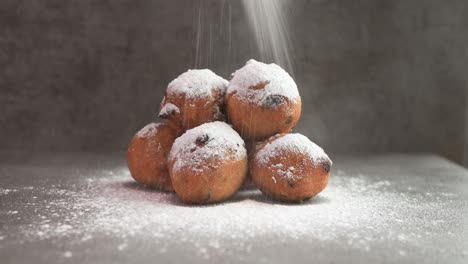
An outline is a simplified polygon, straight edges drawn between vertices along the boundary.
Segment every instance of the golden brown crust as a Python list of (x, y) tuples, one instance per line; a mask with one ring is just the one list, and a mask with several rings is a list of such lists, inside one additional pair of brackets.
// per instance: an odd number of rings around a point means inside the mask
[(185, 131), (205, 123), (216, 121), (225, 121), (224, 108), (224, 94), (221, 89), (214, 89), (211, 96), (191, 98), (187, 98), (184, 94), (173, 94), (169, 93), (165, 96), (161, 105), (161, 110), (169, 103), (175, 105), (180, 111), (173, 111), (169, 113), (160, 113), (160, 117), (166, 120), (166, 122), (172, 126), (180, 128)]
[(265, 99), (263, 105), (259, 105), (255, 103), (249, 102), (238, 97), (235, 93), (230, 93), (226, 99), (226, 108), (229, 120), (233, 126), (245, 139), (252, 140), (262, 140), (279, 133), (288, 133), (297, 123), (301, 114), (301, 101), (299, 97), (295, 102), (283, 96), (279, 96), (271, 95)]
[[(202, 171), (196, 169), (190, 166), (187, 166), (176, 171), (173, 170), (174, 161), (169, 164), (169, 169), (174, 189), (179, 198), (185, 202), (189, 203), (200, 204), (215, 203), (226, 199), (232, 196), (239, 189), (245, 178), (247, 170), (247, 158), (236, 161), (231, 158), (227, 157), (223, 162), (213, 161), (212, 166), (208, 166), (209, 168)], [(210, 160), (205, 163), (209, 164)]]
[(160, 189), (166, 191), (172, 191), (173, 189), (167, 167), (167, 157), (174, 141), (179, 133), (175, 130), (164, 124), (157, 124), (157, 132), (146, 135), (138, 135), (138, 133), (133, 137), (128, 147), (127, 154), (127, 162), (129, 170), (133, 178), (138, 182), (144, 185)]
[[(266, 145), (267, 141), (258, 144), (256, 150), (250, 159), (249, 167), (252, 178), (255, 184), (265, 195), (274, 199), (286, 202), (302, 202), (311, 198), (318, 194), (327, 186), (331, 164), (329, 160), (314, 162), (304, 153), (293, 153), (286, 150), (280, 150), (271, 158), (268, 163), (260, 163), (255, 157), (258, 151)], [(293, 168), (293, 173), (286, 175), (284, 171), (288, 168)], [(271, 141), (277, 138), (277, 137), (268, 140)]]

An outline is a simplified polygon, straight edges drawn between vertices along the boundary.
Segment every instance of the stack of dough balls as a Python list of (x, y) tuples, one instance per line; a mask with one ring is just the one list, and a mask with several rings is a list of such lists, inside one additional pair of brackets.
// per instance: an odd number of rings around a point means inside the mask
[(322, 149), (303, 135), (289, 132), (297, 123), (301, 114), (301, 100), (296, 84), (289, 74), (276, 64), (265, 64), (251, 59), (245, 66), (235, 72), (229, 82), (207, 69), (186, 71), (168, 85), (159, 113), (162, 122), (149, 124), (135, 134), (128, 147), (127, 157), (128, 167), (133, 178), (143, 185), (166, 191), (174, 191), (181, 200), (188, 203), (203, 204), (220, 202), (232, 196), (250, 179), (262, 193), (273, 199), (285, 202), (302, 202), (320, 193), (327, 185), (332, 162)]

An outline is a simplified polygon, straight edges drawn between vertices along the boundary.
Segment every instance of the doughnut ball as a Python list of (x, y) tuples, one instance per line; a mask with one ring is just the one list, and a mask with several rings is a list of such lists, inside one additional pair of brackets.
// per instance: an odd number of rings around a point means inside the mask
[(300, 134), (280, 134), (270, 138), (263, 142), (257, 144), (256, 149), (251, 158), (250, 163), (250, 170), (254, 183), (266, 196), (285, 202), (302, 202), (320, 193), (327, 185), (332, 162), (322, 149), (306, 137)]
[(165, 96), (162, 101), (159, 116), (164, 119), (173, 126), (182, 128), (184, 131), (208, 122), (225, 119), (223, 112), (225, 92), (228, 82), (208, 69), (202, 69), (200, 70), (189, 70), (179, 76), (168, 85)]
[(172, 145), (178, 134), (177, 131), (165, 124), (155, 123), (150, 123), (134, 135), (128, 147), (127, 154), (127, 162), (129, 170), (133, 178), (138, 182), (144, 185), (157, 188), (166, 191), (172, 191), (173, 189), (167, 167), (167, 157), (171, 149)]
[(247, 159), (247, 154), (244, 142), (237, 132), (224, 122), (216, 121), (215, 122), (207, 123), (186, 131), (183, 135), (176, 139), (170, 152), (168, 162), (169, 172), (175, 192), (184, 202), (201, 204), (219, 202), (233, 195), (240, 187), (246, 176), (248, 166)]
[(289, 132), (296, 124), (300, 118), (301, 110), (301, 100), (296, 84), (289, 74), (276, 64), (266, 64), (253, 60), (249, 60), (245, 66), (235, 72), (227, 88), (226, 101), (226, 108), (229, 121), (238, 132), (245, 138), (249, 140), (263, 140), (276, 134)]

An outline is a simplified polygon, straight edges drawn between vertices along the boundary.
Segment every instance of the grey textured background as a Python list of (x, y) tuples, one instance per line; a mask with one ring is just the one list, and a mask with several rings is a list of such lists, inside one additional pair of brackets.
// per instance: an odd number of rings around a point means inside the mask
[[(239, 1), (222, 0), (200, 1), (163, 0), (70, 1), (54, 0), (32, 1), (5, 0), (0, 2), (0, 145), (1, 150), (54, 151), (123, 151), (133, 133), (155, 117), (166, 85), (180, 73), (195, 66), (208, 67), (226, 77), (250, 58), (256, 58), (259, 53)], [(467, 54), (468, 2), (461, 0), (441, 1), (431, 0), (397, 1), (383, 0), (339, 1), (335, 0), (293, 0), (289, 11), (292, 15), (291, 32), (296, 79), (303, 99), (303, 116), (296, 130), (306, 134), (331, 153), (398, 152), (434, 152), (459, 162), (468, 162)], [(195, 44), (198, 14), (201, 18), (201, 45), (197, 56)]]

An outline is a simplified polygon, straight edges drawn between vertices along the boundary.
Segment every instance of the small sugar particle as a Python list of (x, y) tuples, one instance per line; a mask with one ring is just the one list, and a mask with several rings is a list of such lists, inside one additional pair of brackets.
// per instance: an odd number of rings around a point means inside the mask
[(119, 245), (118, 248), (120, 251), (125, 250), (123, 249), (127, 248), (128, 245), (125, 243), (123, 243)]

